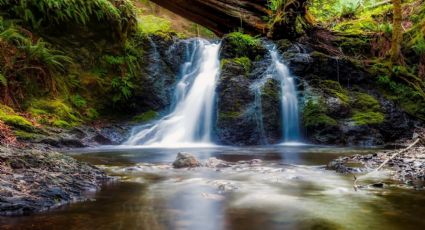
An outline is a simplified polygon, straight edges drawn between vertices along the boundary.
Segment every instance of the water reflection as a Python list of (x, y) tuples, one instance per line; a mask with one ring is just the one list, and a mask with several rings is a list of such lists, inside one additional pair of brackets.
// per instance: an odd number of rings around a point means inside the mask
[[(85, 153), (73, 153), (74, 157), (101, 165), (107, 169), (111, 174), (121, 176), (123, 181), (106, 186), (95, 196), (95, 200), (71, 205), (54, 211), (28, 217), (8, 218), (0, 218), (0, 229), (64, 229), (109, 229), (273, 229), (414, 229), (425, 225), (425, 221), (420, 213), (425, 213), (425, 198), (421, 192), (392, 188), (356, 191), (352, 190), (352, 178), (324, 170), (323, 165), (337, 156), (356, 153), (367, 153), (374, 150), (339, 149), (335, 148), (318, 148), (314, 146), (295, 147), (291, 146), (274, 146), (272, 147), (198, 149), (143, 149), (96, 151)], [(169, 165), (179, 151), (188, 151), (204, 160), (213, 157), (233, 162), (263, 159), (262, 163), (239, 163), (227, 168), (207, 168), (174, 170)]]

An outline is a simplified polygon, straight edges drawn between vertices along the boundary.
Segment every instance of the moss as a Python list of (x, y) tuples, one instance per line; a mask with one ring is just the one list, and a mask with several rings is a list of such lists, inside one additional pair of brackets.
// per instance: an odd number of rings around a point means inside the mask
[(82, 122), (81, 115), (76, 111), (69, 105), (62, 100), (58, 99), (51, 100), (47, 99), (39, 99), (31, 102), (31, 107), (27, 108), (30, 113), (36, 117), (40, 123), (53, 125), (58, 127), (65, 128), (69, 128), (78, 125)]
[(16, 130), (14, 133), (17, 138), (21, 140), (31, 140), (36, 139), (39, 135), (20, 130)]
[(382, 109), (381, 108), (380, 104), (376, 98), (368, 94), (364, 93), (354, 93), (352, 100), (351, 106), (356, 109), (358, 109), (362, 111), (379, 111)]
[(240, 112), (232, 111), (228, 111), (224, 112), (220, 112), (219, 115), (219, 119), (233, 119), (237, 118), (241, 116), (241, 113)]
[(164, 35), (167, 33), (171, 32), (171, 23), (169, 20), (151, 15), (145, 15), (147, 16), (143, 16), (139, 17), (139, 19), (138, 28), (141, 33), (145, 35), (154, 35), (152, 34), (159, 35)]
[(233, 48), (234, 48), (236, 57), (244, 57), (249, 56), (249, 53), (253, 51), (251, 50), (256, 50), (260, 46), (261, 46), (260, 40), (247, 34), (244, 34), (240, 32), (235, 32), (228, 34), (226, 37), (226, 39)]
[(32, 123), (25, 118), (15, 113), (14, 110), (9, 107), (4, 105), (0, 105), (0, 120), (1, 120), (6, 124), (17, 129), (28, 131), (30, 132), (35, 131), (35, 128)]
[(306, 104), (304, 108), (303, 115), (304, 126), (308, 128), (311, 127), (318, 127), (335, 126), (337, 125), (337, 121), (327, 115), (326, 114), (326, 107), (323, 101), (321, 100), (317, 101), (309, 100)]
[(245, 74), (248, 75), (251, 71), (252, 67), (252, 63), (250, 59), (249, 58), (244, 56), (245, 57), (241, 57), (232, 59), (222, 59), (221, 62), (221, 68), (222, 68), (230, 63), (234, 63), (238, 65), (243, 67), (245, 71)]
[(348, 104), (350, 100), (350, 98), (348, 94), (348, 91), (341, 86), (338, 82), (330, 80), (323, 80), (325, 81), (321, 81), (320, 85), (321, 87), (325, 92), (338, 98), (344, 103)]
[(355, 112), (352, 118), (354, 120), (355, 124), (359, 126), (364, 125), (380, 124), (380, 123), (384, 122), (385, 118), (383, 113), (379, 112), (372, 112), (368, 111), (370, 112)]
[(4, 115), (0, 115), (0, 119), (6, 124), (15, 128), (16, 128), (28, 131), (34, 131), (34, 127), (31, 122), (30, 122), (26, 119), (18, 115), (12, 115), (2, 114)]
[(152, 120), (153, 120), (158, 117), (158, 113), (156, 111), (150, 110), (134, 117), (132, 120), (135, 122), (139, 122), (143, 123), (148, 122)]
[(72, 125), (66, 121), (62, 120), (54, 120), (52, 123), (52, 125), (62, 128), (69, 129), (67, 128), (71, 128), (74, 126)]

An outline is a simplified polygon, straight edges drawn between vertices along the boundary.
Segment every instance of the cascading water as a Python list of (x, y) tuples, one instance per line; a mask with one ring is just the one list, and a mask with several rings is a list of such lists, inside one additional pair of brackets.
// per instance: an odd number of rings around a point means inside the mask
[(297, 92), (295, 83), (294, 78), (291, 74), (287, 66), (283, 63), (281, 58), (276, 47), (272, 45), (269, 50), (272, 60), (272, 66), (274, 66), (274, 77), (278, 79), (281, 83), (281, 97), (282, 111), (283, 139), (285, 143), (296, 142), (300, 142), (299, 112)]
[(220, 45), (200, 39), (195, 39), (188, 43), (187, 48), (186, 62), (181, 67), (181, 77), (175, 88), (173, 110), (170, 114), (151, 124), (138, 127), (134, 129), (131, 136), (125, 145), (139, 145), (157, 147), (178, 147), (201, 146), (212, 145), (211, 133), (213, 121), (215, 94), (216, 85), (220, 67), (219, 56)]
[[(262, 78), (252, 85), (252, 88), (257, 95), (261, 90), (269, 79), (274, 79), (280, 82), (281, 90), (281, 99), (282, 121), (283, 130), (282, 128), (283, 142), (286, 143), (296, 143), (300, 142), (299, 112), (297, 93), (293, 75), (292, 77), (288, 68), (281, 60), (282, 60), (275, 45), (267, 45), (271, 59), (271, 64)], [(261, 101), (259, 101), (259, 105), (256, 100), (257, 110), (262, 114), (261, 105)], [(262, 124), (263, 120), (261, 120), (256, 123)], [(262, 116), (256, 116), (262, 118)]]

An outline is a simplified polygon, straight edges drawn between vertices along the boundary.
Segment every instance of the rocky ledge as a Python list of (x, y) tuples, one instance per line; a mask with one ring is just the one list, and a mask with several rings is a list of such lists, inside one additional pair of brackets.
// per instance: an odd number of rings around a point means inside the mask
[(29, 214), (46, 210), (71, 202), (87, 199), (90, 192), (96, 191), (102, 182), (105, 182), (108, 178), (104, 172), (93, 166), (83, 163), (81, 163), (70, 157), (47, 149), (40, 150), (30, 149), (7, 148), (0, 146), (0, 215), (22, 215)]
[[(425, 146), (417, 146), (419, 147), (414, 147), (398, 155), (386, 164), (385, 168), (390, 171), (392, 179), (409, 186), (412, 186), (417, 189), (425, 189)], [(331, 170), (335, 170), (340, 173), (349, 174), (364, 174), (377, 169), (382, 163), (391, 158), (397, 151), (392, 151), (386, 150), (374, 154), (362, 155), (357, 155), (339, 158), (329, 163), (327, 168)]]

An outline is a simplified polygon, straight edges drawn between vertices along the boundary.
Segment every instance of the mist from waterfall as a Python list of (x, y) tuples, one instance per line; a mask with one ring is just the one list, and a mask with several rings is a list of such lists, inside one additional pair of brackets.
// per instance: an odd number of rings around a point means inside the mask
[(186, 42), (186, 50), (185, 61), (181, 66), (180, 79), (176, 85), (173, 99), (172, 112), (168, 115), (159, 120), (152, 123), (134, 128), (130, 137), (124, 145), (139, 145), (155, 147), (192, 147), (209, 146), (213, 145), (211, 135), (213, 128), (213, 123), (215, 92), (220, 66), (219, 56), (220, 44), (214, 43), (201, 39), (194, 39)]

